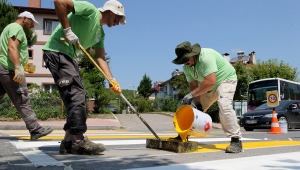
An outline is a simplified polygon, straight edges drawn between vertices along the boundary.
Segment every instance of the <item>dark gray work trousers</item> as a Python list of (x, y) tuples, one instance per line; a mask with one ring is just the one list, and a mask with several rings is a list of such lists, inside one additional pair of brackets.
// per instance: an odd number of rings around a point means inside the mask
[(87, 129), (86, 121), (87, 117), (86, 108), (86, 95), (82, 81), (79, 72), (79, 68), (77, 63), (67, 55), (57, 52), (50, 51), (44, 50), (43, 58), (47, 68), (50, 70), (54, 79), (55, 83), (58, 87), (59, 92), (62, 99), (66, 108), (67, 113), (66, 118), (66, 123), (64, 126), (64, 130), (70, 130), (71, 135), (79, 135), (85, 133)]
[(35, 114), (30, 104), (30, 99), (28, 95), (28, 92), (26, 80), (25, 78), (21, 83), (14, 82), (13, 80), (14, 74), (15, 76), (14, 71), (9, 70), (5, 69), (0, 63), (0, 102), (7, 93), (9, 97), (14, 105), (14, 106), (24, 121), (26, 125), (26, 127), (29, 131), (30, 133), (34, 133), (38, 132), (38, 130), (42, 128), (40, 124), (38, 122)]

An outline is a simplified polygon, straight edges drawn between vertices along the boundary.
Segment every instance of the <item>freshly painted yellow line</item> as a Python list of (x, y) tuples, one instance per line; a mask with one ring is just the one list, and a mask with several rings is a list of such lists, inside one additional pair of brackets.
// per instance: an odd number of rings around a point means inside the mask
[[(148, 135), (132, 136), (119, 136), (121, 135), (116, 136), (112, 135), (113, 136), (89, 136), (88, 134), (88, 138), (91, 139), (137, 139), (152, 138), (156, 138), (152, 135)], [(39, 138), (39, 140), (61, 140), (65, 137), (63, 136), (46, 136)], [(13, 136), (21, 140), (30, 140), (30, 137), (28, 136)], [(158, 137), (162, 139), (167, 138), (167, 139), (169, 138), (176, 137), (173, 135), (163, 135), (165, 136), (160, 136)]]
[[(291, 146), (295, 146), (300, 145), (300, 141), (261, 141), (257, 142), (243, 142), (243, 149), (247, 149), (264, 148), (276, 147)], [(200, 145), (198, 147), (198, 151), (195, 152), (212, 152), (225, 151), (226, 147), (230, 144), (228, 143), (224, 144), (218, 144)]]

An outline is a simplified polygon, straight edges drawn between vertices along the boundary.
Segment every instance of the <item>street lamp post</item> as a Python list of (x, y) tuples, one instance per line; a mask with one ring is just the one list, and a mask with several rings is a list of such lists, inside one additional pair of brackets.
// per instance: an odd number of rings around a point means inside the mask
[(129, 85), (129, 87), (133, 87), (133, 97), (135, 97), (135, 93), (134, 86), (133, 85)]

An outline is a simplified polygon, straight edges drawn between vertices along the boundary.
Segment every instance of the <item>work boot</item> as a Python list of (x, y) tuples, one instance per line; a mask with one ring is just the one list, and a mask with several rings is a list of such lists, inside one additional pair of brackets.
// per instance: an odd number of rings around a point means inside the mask
[(74, 154), (91, 155), (98, 155), (105, 151), (106, 149), (105, 145), (100, 143), (96, 144), (89, 140), (87, 136), (83, 138), (83, 140), (78, 143), (73, 143), (71, 153)]
[(226, 149), (226, 153), (239, 153), (243, 151), (242, 144), (241, 140), (238, 138), (231, 138), (231, 140), (230, 144)]
[(30, 140), (38, 140), (40, 138), (49, 134), (53, 131), (53, 128), (51, 127), (45, 127), (44, 129), (44, 127), (40, 129), (39, 128), (38, 132), (32, 132), (31, 135)]
[(71, 154), (72, 145), (72, 141), (67, 142), (67, 141), (62, 140), (60, 146), (60, 148), (59, 153), (62, 154)]

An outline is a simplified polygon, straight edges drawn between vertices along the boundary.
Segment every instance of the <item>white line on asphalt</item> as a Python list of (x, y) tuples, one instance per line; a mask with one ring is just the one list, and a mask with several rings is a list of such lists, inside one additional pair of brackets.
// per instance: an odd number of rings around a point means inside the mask
[(51, 157), (43, 152), (39, 150), (35, 150), (33, 151), (19, 152), (22, 154), (31, 162), (37, 167), (43, 166), (41, 167), (50, 166), (65, 166), (62, 162), (58, 161), (55, 159)]
[[(18, 149), (34, 148), (43, 147), (54, 147), (59, 146), (59, 141), (24, 141), (20, 140), (17, 142), (12, 141), (9, 143), (11, 143)], [(93, 140), (93, 142), (97, 143), (101, 143), (105, 145), (131, 145), (142, 144), (146, 144), (146, 140), (144, 139), (145, 140), (138, 139), (140, 140)], [(194, 139), (190, 139), (190, 141), (197, 141), (198, 143), (209, 142), (215, 142), (226, 141), (230, 141), (230, 138), (192, 138)], [(246, 138), (242, 138), (243, 141), (248, 141), (259, 140), (261, 139)]]
[[(166, 154), (152, 155), (142, 155), (134, 156), (118, 157), (105, 158), (99, 157), (95, 158), (81, 159), (77, 159), (71, 160), (73, 159), (67, 160), (63, 160), (59, 162), (65, 163), (78, 162), (98, 161), (97, 160), (105, 161), (116, 160), (133, 159), (149, 158), (154, 157), (165, 157), (178, 154), (179, 153), (170, 153)], [(16, 164), (12, 164), (8, 163), (11, 165), (20, 166), (28, 165), (32, 165), (34, 163), (30, 162), (32, 163)]]
[(293, 152), (291, 153), (286, 153), (267, 155), (260, 156), (256, 156), (240, 158), (228, 159), (209, 161), (199, 162), (184, 164), (180, 164), (167, 166), (163, 166), (144, 168), (126, 169), (129, 170), (171, 170), (194, 169), (201, 169), (220, 170), (224, 169), (237, 170), (245, 169), (245, 166), (247, 167), (246, 169), (253, 169), (257, 170), (266, 169), (295, 170), (299, 170), (300, 166), (299, 165), (300, 159), (299, 154), (300, 156), (300, 152)]

